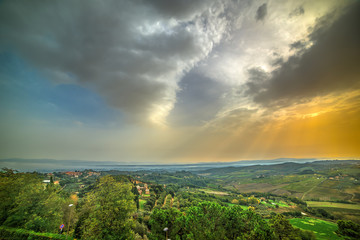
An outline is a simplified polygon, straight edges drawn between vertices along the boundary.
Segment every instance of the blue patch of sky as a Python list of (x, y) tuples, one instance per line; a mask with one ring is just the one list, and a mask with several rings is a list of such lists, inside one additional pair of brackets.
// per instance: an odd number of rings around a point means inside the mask
[(103, 126), (115, 123), (121, 121), (121, 112), (108, 106), (102, 97), (90, 90), (75, 84), (56, 84), (48, 80), (39, 72), (28, 64), (18, 56), (10, 52), (2, 52), (0, 55), (0, 114), (15, 113), (15, 116), (31, 118), (37, 118), (41, 120), (67, 124), (73, 122), (80, 122), (85, 124)]

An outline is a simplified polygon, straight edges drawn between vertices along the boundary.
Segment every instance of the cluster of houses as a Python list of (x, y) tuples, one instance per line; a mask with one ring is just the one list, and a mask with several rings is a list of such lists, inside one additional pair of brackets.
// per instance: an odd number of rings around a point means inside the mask
[[(43, 180), (42, 182), (45, 184), (48, 184), (52, 181), (50, 180)], [(57, 180), (52, 183), (56, 184), (59, 184), (59, 181)]]
[(78, 178), (78, 177), (82, 175), (82, 172), (73, 172), (69, 171), (64, 173), (69, 176)]
[(331, 180), (335, 180), (344, 179), (344, 177), (348, 177), (348, 175), (346, 174), (344, 175), (339, 175), (334, 177), (330, 177), (327, 179)]
[(91, 171), (87, 173), (89, 177), (90, 176), (100, 176), (101, 173), (99, 172), (93, 172)]
[[(68, 176), (77, 178), (83, 175), (83, 172), (75, 171), (76, 172), (72, 171), (67, 171), (69, 172), (64, 172), (64, 174), (68, 175)], [(99, 172), (95, 172), (91, 171), (87, 172), (85, 170), (84, 175), (87, 174), (85, 177), (86, 178), (92, 176), (99, 176), (102, 174)]]
[[(67, 175), (67, 176), (75, 178), (79, 178), (80, 176), (84, 176), (84, 178), (89, 178), (87, 177), (95, 176), (99, 177), (101, 174), (100, 172), (88, 171), (90, 172), (84, 171), (86, 172), (74, 171), (68, 171), (66, 172), (62, 172), (63, 175)], [(55, 175), (54, 177), (53, 173), (49, 173), (48, 172), (47, 177), (52, 178), (54, 179), (53, 183), (55, 184), (59, 184), (59, 181), (57, 180), (55, 180)], [(52, 181), (47, 179), (42, 181), (44, 184), (48, 184)], [(85, 186), (86, 185), (82, 185), (81, 188)]]
[[(140, 195), (144, 194), (142, 193), (146, 194), (150, 194), (150, 191), (147, 184), (145, 182), (143, 185), (143, 183), (139, 181), (135, 181), (136, 185), (137, 183), (136, 187), (139, 194)], [(140, 184), (143, 186), (138, 185)]]
[[(52, 181), (50, 179), (48, 180), (43, 180), (42, 183), (44, 184), (48, 184)], [(54, 177), (52, 173), (48, 173), (47, 176), (50, 178), (52, 177), (54, 179)], [(59, 184), (59, 181), (58, 180), (54, 180), (53, 182), (55, 184)]]

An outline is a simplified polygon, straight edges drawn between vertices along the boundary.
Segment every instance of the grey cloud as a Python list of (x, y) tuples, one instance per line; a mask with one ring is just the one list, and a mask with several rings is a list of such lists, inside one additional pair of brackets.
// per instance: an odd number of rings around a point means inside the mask
[(255, 18), (257, 21), (264, 20), (264, 19), (267, 14), (267, 3), (262, 4), (258, 9), (257, 9)]
[(149, 5), (153, 6), (158, 12), (166, 17), (173, 17), (177, 18), (184, 19), (192, 17), (194, 14), (198, 14), (199, 13), (198, 9), (205, 9), (205, 8), (210, 6), (214, 1), (214, 0), (209, 1), (197, 0), (174, 0), (170, 1), (166, 0), (154, 0), (150, 1), (146, 1)]
[(267, 79), (268, 75), (265, 71), (260, 68), (255, 67), (248, 70), (249, 78), (251, 82), (262, 82)]
[(263, 86), (264, 82), (268, 79), (269, 76), (268, 75), (265, 71), (260, 68), (255, 67), (248, 70), (249, 80), (246, 84), (247, 88), (246, 93), (249, 94), (256, 92), (260, 92), (263, 91)]
[(271, 65), (274, 66), (280, 66), (284, 63), (284, 59), (280, 57), (278, 58), (276, 58), (271, 61)]
[(181, 90), (177, 94), (177, 101), (170, 115), (170, 123), (177, 125), (199, 125), (213, 118), (222, 107), (225, 100), (222, 96), (230, 90), (228, 86), (225, 85), (203, 76), (193, 71), (192, 71), (185, 75), (179, 84)]
[(142, 51), (149, 52), (156, 55), (159, 59), (166, 58), (171, 58), (186, 59), (190, 56), (196, 56), (201, 53), (201, 49), (196, 40), (194, 35), (190, 32), (186, 30), (182, 29), (174, 29), (175, 31), (170, 34), (155, 34), (145, 39), (141, 39), (138, 46)]
[(304, 10), (303, 6), (300, 6), (296, 8), (289, 14), (289, 17), (294, 17), (302, 15), (305, 13), (305, 8)]
[[(100, 94), (112, 105), (126, 112), (130, 116), (141, 120), (147, 117), (156, 107), (165, 105), (169, 108), (174, 104), (177, 88), (177, 84), (182, 74), (188, 71), (200, 60), (206, 56), (216, 42), (212, 37), (223, 34), (216, 25), (220, 13), (210, 15), (206, 10), (211, 6), (201, 1), (111, 1), (105, 2), (89, 0), (85, 1), (1, 1), (0, 16), (0, 49), (7, 51), (14, 51), (36, 67), (50, 79), (59, 82), (69, 81), (92, 89)], [(204, 20), (208, 20), (206, 26), (201, 25)]]
[(290, 45), (290, 50), (299, 50), (304, 49), (304, 48), (306, 45), (307, 44), (303, 41), (297, 41), (293, 43)]
[[(296, 54), (291, 57), (280, 67), (272, 72), (266, 81), (258, 82), (251, 80), (248, 85), (255, 85), (248, 88), (248, 94), (252, 96), (254, 101), (263, 105), (274, 106), (278, 106), (290, 104), (295, 101), (303, 101), (309, 98), (330, 93), (336, 91), (343, 91), (360, 88), (360, 70), (359, 66), (360, 58), (360, 28), (357, 26), (360, 21), (360, 3), (355, 3), (347, 8), (344, 14), (335, 21), (331, 21), (332, 14), (321, 19), (313, 32), (309, 36), (313, 45), (301, 54)], [(295, 42), (295, 46), (300, 46), (301, 44)], [(334, 23), (328, 27), (329, 21)]]

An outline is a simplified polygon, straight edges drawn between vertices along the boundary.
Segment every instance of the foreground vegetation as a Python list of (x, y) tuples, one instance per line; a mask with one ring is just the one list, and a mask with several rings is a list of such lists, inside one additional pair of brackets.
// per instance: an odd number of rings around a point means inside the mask
[[(67, 238), (66, 236), (58, 234), (48, 233), (40, 233), (29, 230), (12, 228), (1, 226), (0, 227), (0, 237), (3, 239), (15, 239), (19, 240), (24, 239), (35, 239), (46, 240), (50, 239), (57, 240), (66, 240)], [(68, 237), (69, 240), (73, 239), (72, 237)]]
[[(346, 209), (356, 212), (359, 205), (355, 203), (304, 201), (291, 195), (279, 195), (268, 192), (241, 192), (215, 179), (188, 172), (137, 172), (127, 173), (115, 171), (103, 172), (86, 171), (48, 174), (34, 173), (21, 173), (5, 168), (1, 173), (0, 195), (1, 199), (0, 233), (1, 239), (63, 239), (67, 237), (79, 239), (163, 239), (167, 238), (174, 239), (344, 239), (360, 239), (360, 225), (353, 221), (342, 218), (327, 209)], [(298, 179), (308, 180), (300, 174)], [(285, 182), (290, 178), (283, 177)], [(299, 186), (305, 185), (300, 181)]]

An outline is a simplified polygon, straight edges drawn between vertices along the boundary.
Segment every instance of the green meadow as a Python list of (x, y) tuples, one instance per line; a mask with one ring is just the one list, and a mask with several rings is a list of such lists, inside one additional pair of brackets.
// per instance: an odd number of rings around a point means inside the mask
[(304, 230), (309, 230), (315, 233), (316, 236), (318, 240), (332, 240), (343, 239), (341, 238), (335, 234), (335, 232), (338, 228), (336, 223), (334, 223), (318, 219), (312, 218), (306, 217), (308, 218), (294, 218), (289, 220), (291, 224), (295, 227), (297, 227)]

